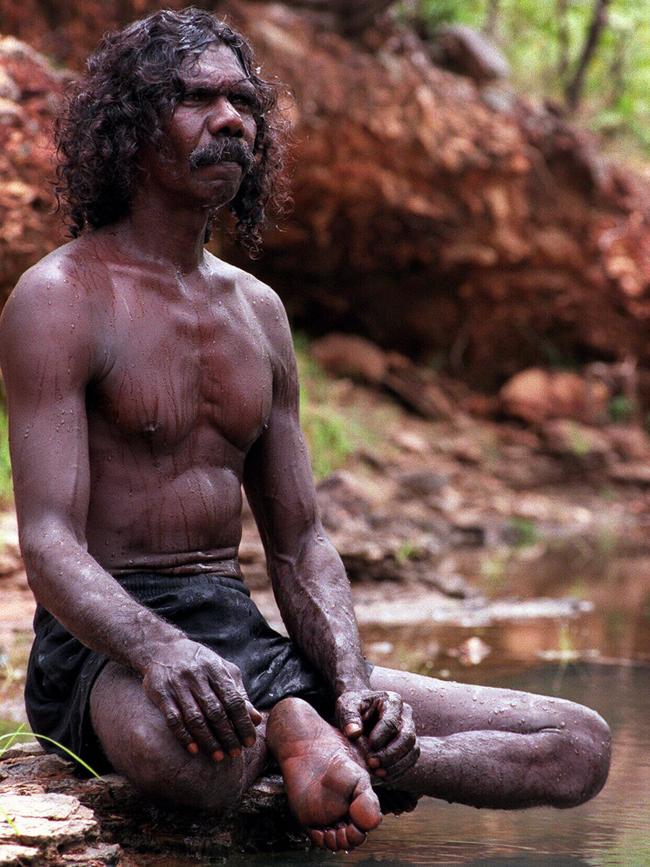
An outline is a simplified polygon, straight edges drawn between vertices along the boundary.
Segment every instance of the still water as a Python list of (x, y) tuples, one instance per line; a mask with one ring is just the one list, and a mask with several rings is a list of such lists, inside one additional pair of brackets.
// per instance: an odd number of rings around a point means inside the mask
[(416, 865), (443, 864), (487, 865), (624, 865), (628, 867), (650, 867), (650, 668), (644, 665), (558, 664), (533, 667), (517, 675), (474, 677), (474, 681), (544, 693), (574, 700), (597, 709), (609, 722), (613, 732), (614, 752), (609, 781), (597, 799), (572, 810), (533, 809), (519, 812), (487, 811), (425, 799), (414, 813), (398, 817), (386, 817), (382, 825), (360, 849), (346, 855), (317, 852), (233, 857), (226, 860), (227, 865), (262, 864), (285, 865), (325, 863)]

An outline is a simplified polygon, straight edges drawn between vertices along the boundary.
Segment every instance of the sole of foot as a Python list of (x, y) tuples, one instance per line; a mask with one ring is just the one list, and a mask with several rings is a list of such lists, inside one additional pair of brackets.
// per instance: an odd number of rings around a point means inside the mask
[(267, 742), (281, 767), (291, 811), (306, 829), (314, 845), (334, 851), (348, 850), (363, 844), (368, 833), (381, 823), (382, 815), (379, 801), (374, 791), (363, 759), (353, 745), (337, 730), (324, 721), (310, 705), (296, 697), (282, 700), (272, 711), (267, 724)]

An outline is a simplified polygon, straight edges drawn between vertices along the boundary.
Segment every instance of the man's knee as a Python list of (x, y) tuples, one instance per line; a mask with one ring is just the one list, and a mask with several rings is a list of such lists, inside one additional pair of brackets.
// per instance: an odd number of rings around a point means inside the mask
[(216, 763), (202, 754), (194, 756), (185, 751), (169, 730), (160, 712), (146, 698), (135, 675), (112, 664), (100, 677), (91, 695), (91, 716), (95, 731), (112, 766), (130, 780), (143, 794), (154, 800), (218, 812), (235, 807), (241, 798), (243, 791), (243, 760), (226, 758), (223, 762)]
[(219, 764), (202, 755), (193, 756), (183, 750), (168, 732), (143, 720), (139, 723), (135, 723), (129, 737), (129, 754), (124, 765), (124, 772), (139, 790), (154, 800), (215, 812), (220, 812), (236, 807), (243, 793), (243, 760), (226, 758)]
[(561, 769), (561, 774), (557, 782), (555, 807), (572, 807), (584, 803), (597, 795), (604, 785), (608, 776), (611, 753), (611, 734), (607, 724), (600, 715), (588, 708), (572, 704), (571, 724), (562, 729), (561, 747), (556, 758), (556, 763)]

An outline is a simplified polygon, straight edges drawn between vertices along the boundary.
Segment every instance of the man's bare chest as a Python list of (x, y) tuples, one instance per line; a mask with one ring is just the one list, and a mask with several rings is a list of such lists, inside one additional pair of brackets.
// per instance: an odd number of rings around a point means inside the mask
[(165, 304), (150, 300), (148, 304), (129, 305), (127, 310), (117, 311), (110, 325), (112, 357), (109, 372), (96, 386), (98, 411), (125, 436), (142, 438), (165, 449), (173, 448), (193, 434), (221, 436), (237, 448), (245, 452), (259, 434), (270, 412), (272, 396), (272, 372), (270, 355), (263, 330), (245, 305), (225, 305), (217, 301), (211, 302)]

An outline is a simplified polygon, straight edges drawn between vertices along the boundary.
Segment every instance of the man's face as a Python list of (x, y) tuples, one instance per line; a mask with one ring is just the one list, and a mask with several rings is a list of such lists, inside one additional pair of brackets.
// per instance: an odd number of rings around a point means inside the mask
[(225, 44), (214, 44), (197, 57), (189, 58), (180, 70), (185, 86), (185, 94), (164, 129), (165, 138), (160, 149), (149, 146), (144, 149), (142, 163), (153, 183), (173, 194), (174, 198), (202, 208), (213, 209), (224, 205), (235, 197), (245, 173), (253, 163), (253, 149), (257, 128), (254, 115), (257, 99), (255, 87), (246, 77), (237, 57)]

